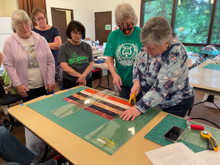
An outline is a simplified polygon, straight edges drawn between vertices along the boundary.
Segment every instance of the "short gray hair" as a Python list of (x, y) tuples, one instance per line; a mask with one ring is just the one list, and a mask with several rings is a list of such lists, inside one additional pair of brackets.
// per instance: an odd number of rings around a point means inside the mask
[(152, 43), (158, 45), (164, 45), (167, 41), (171, 41), (172, 37), (172, 29), (167, 21), (165, 17), (161, 16), (157, 17), (153, 17), (148, 20), (143, 27), (141, 31), (140, 36), (141, 41), (143, 44)]
[(137, 23), (138, 19), (134, 9), (133, 8), (130, 3), (126, 2), (124, 2), (122, 3), (117, 5), (115, 9), (115, 23), (118, 27), (119, 25), (119, 21), (125, 21), (125, 20), (130, 18), (131, 20), (132, 18), (132, 22), (135, 26)]
[(29, 16), (28, 15), (24, 10), (17, 10), (13, 12), (11, 18), (11, 23), (12, 29), (15, 33), (16, 31), (16, 26), (19, 22), (20, 23), (24, 22), (30, 25), (32, 25), (32, 23)]

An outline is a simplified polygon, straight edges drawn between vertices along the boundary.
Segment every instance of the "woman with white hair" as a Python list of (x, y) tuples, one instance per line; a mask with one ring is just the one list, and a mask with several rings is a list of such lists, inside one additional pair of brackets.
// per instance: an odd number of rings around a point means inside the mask
[(55, 68), (55, 64), (53, 56), (49, 47), (46, 40), (41, 36), (35, 32), (31, 31), (31, 21), (29, 17), (25, 11), (21, 10), (16, 10), (11, 17), (11, 22), (12, 28), (15, 33), (12, 34), (6, 39), (3, 50), (3, 63), (6, 70), (11, 80), (12, 85), (16, 88), (18, 94), (22, 96), (24, 102), (28, 101), (35, 98), (52, 92), (54, 87)]
[(194, 91), (192, 87), (189, 83), (188, 72), (188, 58), (187, 53), (182, 43), (178, 40), (172, 40), (172, 30), (165, 17), (154, 17), (148, 20), (145, 24), (141, 31), (140, 36), (143, 47), (141, 51), (137, 57), (134, 65), (133, 74), (133, 80), (134, 84), (131, 90), (131, 96), (135, 91), (137, 95), (142, 90), (143, 97), (138, 101), (136, 105), (132, 107), (125, 111), (121, 116), (124, 120), (133, 120), (142, 113), (144, 113), (151, 107), (157, 106), (163, 111), (179, 116), (184, 117), (188, 110), (192, 107), (194, 100)]
[[(24, 102), (28, 101), (35, 98), (52, 92), (54, 87), (55, 77), (55, 61), (48, 44), (45, 38), (36, 33), (31, 30), (31, 21), (27, 13), (23, 10), (17, 10), (12, 13), (11, 20), (12, 28), (15, 33), (12, 34), (6, 39), (3, 50), (3, 61), (4, 67), (8, 74), (12, 84), (16, 89), (18, 94), (22, 96)], [(43, 154), (45, 143), (38, 138), (31, 132), (27, 129), (25, 129), (26, 141), (26, 146), (37, 155)]]
[[(113, 83), (119, 90), (119, 94), (121, 98), (129, 99), (130, 90), (133, 85), (132, 78), (133, 66), (136, 56), (139, 52), (141, 48), (142, 44), (140, 40), (140, 34), (141, 28), (135, 26), (137, 23), (137, 16), (132, 6), (129, 3), (125, 2), (116, 6), (115, 11), (115, 23), (120, 28), (110, 33), (104, 53), (104, 55), (108, 56), (107, 61), (108, 68), (112, 75), (113, 79)], [(137, 99), (141, 97), (138, 95)], [(115, 68), (114, 65), (114, 59), (115, 61)], [(116, 66), (116, 71), (115, 69)]]

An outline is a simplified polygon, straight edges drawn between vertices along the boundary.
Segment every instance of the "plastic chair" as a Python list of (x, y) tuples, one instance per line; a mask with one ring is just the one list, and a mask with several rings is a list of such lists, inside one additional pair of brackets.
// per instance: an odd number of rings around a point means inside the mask
[[(16, 94), (5, 94), (4, 90), (3, 89), (3, 94), (2, 103), (0, 103), (0, 107), (3, 106), (8, 106), (8, 108), (10, 108), (10, 104), (12, 104), (22, 100), (22, 97), (20, 95)], [(13, 117), (9, 114), (9, 118), (10, 122), (8, 125), (5, 125), (6, 127), (9, 126), (9, 131), (11, 131), (12, 127), (15, 125), (19, 125), (21, 124), (16, 124), (14, 121)], [(0, 88), (2, 88), (2, 84), (0, 84)]]

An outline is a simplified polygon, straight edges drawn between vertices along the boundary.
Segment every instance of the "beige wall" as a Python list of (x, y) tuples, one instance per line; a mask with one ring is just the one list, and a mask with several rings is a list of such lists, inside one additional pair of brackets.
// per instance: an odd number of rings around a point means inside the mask
[[(112, 11), (112, 25), (113, 25), (112, 29), (113, 31), (116, 26), (114, 22), (114, 14), (115, 6), (119, 3), (123, 2), (125, 0), (79, 0), (81, 1), (75, 0), (45, 0), (46, 2), (46, 7), (48, 19), (48, 24), (52, 26), (51, 7), (57, 8), (72, 9), (74, 15), (74, 19), (80, 21), (85, 27), (87, 36), (91, 38), (93, 41), (95, 38), (95, 27), (94, 14), (95, 12)], [(18, 5), (17, 0), (0, 0), (0, 16), (11, 16), (12, 12), (17, 9), (18, 9)], [(138, 17), (138, 25), (139, 27), (140, 17), (141, 0), (127, 0), (134, 8)], [(7, 1), (7, 6), (6, 4)]]
[[(116, 26), (114, 22), (114, 14), (115, 6), (119, 3), (126, 1), (124, 0), (82, 0), (78, 1), (74, 0), (46, 0), (46, 7), (48, 18), (48, 22), (51, 26), (52, 24), (51, 11), (51, 7), (60, 8), (73, 9), (74, 19), (79, 21), (85, 26), (86, 30), (86, 36), (91, 38), (93, 41), (95, 38), (95, 25), (94, 14), (95, 12), (112, 11), (112, 25), (113, 25), (112, 29), (113, 31), (115, 26), (116, 28)], [(138, 17), (138, 25), (139, 27), (140, 18), (141, 0), (127, 0), (134, 8)]]
[(3, 17), (10, 17), (12, 15), (13, 11), (17, 10), (18, 8), (18, 1), (16, 0), (0, 0), (0, 16)]

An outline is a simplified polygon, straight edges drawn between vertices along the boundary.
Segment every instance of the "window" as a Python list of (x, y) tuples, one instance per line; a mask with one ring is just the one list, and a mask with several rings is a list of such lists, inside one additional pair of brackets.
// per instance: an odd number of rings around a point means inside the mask
[(212, 5), (210, 2), (206, 2), (209, 0), (179, 0), (177, 7), (176, 15), (176, 19), (174, 28), (177, 35), (183, 43), (192, 43), (207, 44), (208, 35), (211, 17), (212, 9)]
[(219, 2), (218, 0), (215, 14), (214, 21), (212, 35), (211, 40), (211, 44), (220, 44), (220, 23), (219, 25), (220, 19), (220, 0)]
[(178, 37), (183, 42), (187, 49), (187, 51), (191, 51), (199, 53), (200, 48), (211, 44), (216, 47), (220, 47), (220, 4), (219, 0), (142, 0), (142, 14), (141, 26), (150, 18), (156, 16), (164, 16), (170, 24), (174, 32), (176, 32)]
[(149, 2), (148, 0), (146, 4), (145, 2), (145, 6), (144, 23), (149, 19), (152, 17), (157, 16), (162, 16), (166, 17), (167, 21), (171, 23), (172, 13), (173, 0), (150, 0)]

